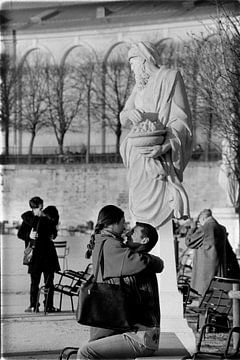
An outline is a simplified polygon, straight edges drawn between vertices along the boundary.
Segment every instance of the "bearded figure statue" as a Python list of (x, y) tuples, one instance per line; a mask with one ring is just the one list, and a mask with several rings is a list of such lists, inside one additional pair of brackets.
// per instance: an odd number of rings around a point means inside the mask
[(189, 215), (189, 204), (187, 195), (182, 185), (183, 172), (191, 156), (192, 150), (192, 129), (191, 114), (183, 80), (180, 72), (166, 67), (159, 65), (159, 55), (157, 49), (151, 42), (140, 42), (133, 45), (129, 50), (128, 57), (131, 68), (135, 76), (135, 86), (120, 115), (122, 125), (131, 124), (132, 128), (121, 144), (120, 151), (124, 164), (128, 172), (129, 198), (129, 208), (131, 215), (135, 221), (149, 223), (158, 228), (167, 222), (172, 216), (179, 218)]

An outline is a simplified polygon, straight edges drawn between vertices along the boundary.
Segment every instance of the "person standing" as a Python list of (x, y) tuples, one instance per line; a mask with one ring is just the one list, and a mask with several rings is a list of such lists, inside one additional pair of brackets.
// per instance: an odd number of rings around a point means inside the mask
[(57, 209), (53, 206), (47, 208), (43, 211), (43, 200), (37, 196), (30, 199), (29, 204), (31, 211), (24, 212), (21, 216), (23, 221), (18, 231), (17, 237), (25, 241), (25, 248), (29, 245), (33, 248), (32, 258), (28, 267), (28, 272), (31, 278), (30, 291), (30, 304), (28, 308), (26, 308), (25, 312), (35, 312), (39, 311), (38, 294), (41, 275), (43, 272), (45, 287), (50, 290), (44, 301), (44, 305), (47, 298), (48, 300), (46, 306), (47, 312), (55, 312), (56, 310), (53, 305), (53, 288), (54, 272), (59, 271), (60, 268), (56, 251), (52, 240), (57, 236), (57, 226), (59, 217)]
[(203, 296), (209, 285), (211, 280), (215, 276), (238, 278), (240, 277), (240, 271), (236, 257), (227, 238), (227, 232), (225, 227), (217, 222), (215, 218), (212, 215), (212, 211), (209, 209), (205, 209), (200, 212), (197, 220), (191, 222), (191, 226), (186, 235), (185, 242), (187, 247), (194, 249), (193, 266), (191, 280), (191, 287)]

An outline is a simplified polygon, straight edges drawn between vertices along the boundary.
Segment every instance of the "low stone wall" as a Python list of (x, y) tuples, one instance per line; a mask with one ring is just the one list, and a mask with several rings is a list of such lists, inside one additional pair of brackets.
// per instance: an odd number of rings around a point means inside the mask
[[(84, 224), (90, 220), (95, 220), (98, 211), (100, 207), (106, 204), (111, 203), (121, 207), (126, 213), (126, 218), (129, 219), (128, 206), (128, 189), (126, 179), (126, 171), (122, 164), (96, 164), (84, 165), (86, 164), (72, 165), (68, 164), (55, 166), (51, 165), (30, 165), (22, 166), (12, 165), (2, 166), (1, 170), (2, 198), (2, 220), (6, 220), (13, 221), (20, 220), (20, 214), (28, 209), (28, 200), (33, 196), (37, 195), (43, 198), (46, 205), (55, 204), (59, 210), (60, 214), (61, 227), (65, 227), (71, 225)], [(191, 211), (194, 217), (202, 208), (213, 208), (220, 209), (230, 207), (225, 193), (218, 184), (219, 163), (215, 162), (210, 163), (190, 162), (184, 173), (184, 185), (189, 197)]]

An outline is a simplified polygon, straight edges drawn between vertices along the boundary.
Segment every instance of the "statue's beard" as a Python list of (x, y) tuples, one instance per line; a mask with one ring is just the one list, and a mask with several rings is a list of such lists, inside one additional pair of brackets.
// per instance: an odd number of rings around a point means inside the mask
[(137, 88), (141, 90), (146, 86), (148, 82), (150, 77), (150, 73), (149, 73), (144, 69), (140, 72), (138, 72), (133, 75), (135, 75), (135, 79)]

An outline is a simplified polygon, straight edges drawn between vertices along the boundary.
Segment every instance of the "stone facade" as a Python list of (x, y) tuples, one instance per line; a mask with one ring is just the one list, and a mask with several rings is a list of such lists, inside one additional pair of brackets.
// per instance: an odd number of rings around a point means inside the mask
[[(99, 209), (107, 203), (111, 203), (123, 208), (126, 214), (126, 219), (129, 220), (128, 205), (128, 189), (126, 179), (126, 172), (122, 164), (107, 164), (73, 165), (68, 165), (50, 166), (15, 166), (13, 165), (3, 166), (1, 170), (2, 192), (2, 203), (3, 209), (2, 220), (15, 221), (20, 219), (20, 214), (28, 209), (28, 200), (33, 196), (37, 195), (41, 197), (45, 200), (45, 205), (53, 204), (56, 205), (60, 212), (61, 227), (73, 225), (84, 224), (90, 220), (95, 221)], [(224, 192), (218, 183), (219, 164), (217, 162), (207, 163), (200, 163), (190, 162), (184, 173), (184, 185), (189, 197), (192, 216), (196, 216), (201, 209), (206, 208), (212, 208), (217, 219), (224, 224), (229, 227), (229, 231), (233, 238), (237, 232), (237, 224), (236, 215), (232, 212), (231, 207)]]
[[(126, 211), (128, 206), (128, 192), (125, 168), (120, 164), (93, 164), (89, 165), (59, 165), (58, 167), (52, 166), (18, 166), (10, 165), (2, 167), (3, 183), (3, 206), (4, 212), (3, 219), (16, 220), (21, 212), (28, 208), (28, 199), (37, 194), (44, 199), (46, 204), (55, 204), (59, 209), (61, 213), (61, 223), (74, 225), (82, 223), (89, 220), (93, 220), (94, 212), (97, 206), (108, 203), (113, 203), (121, 207)], [(211, 207), (221, 208), (226, 207), (227, 203), (226, 195), (221, 189), (217, 181), (218, 173), (218, 163), (197, 163), (191, 162), (185, 171), (184, 178), (184, 185), (189, 196), (190, 202), (190, 207), (193, 214), (206, 207)]]

